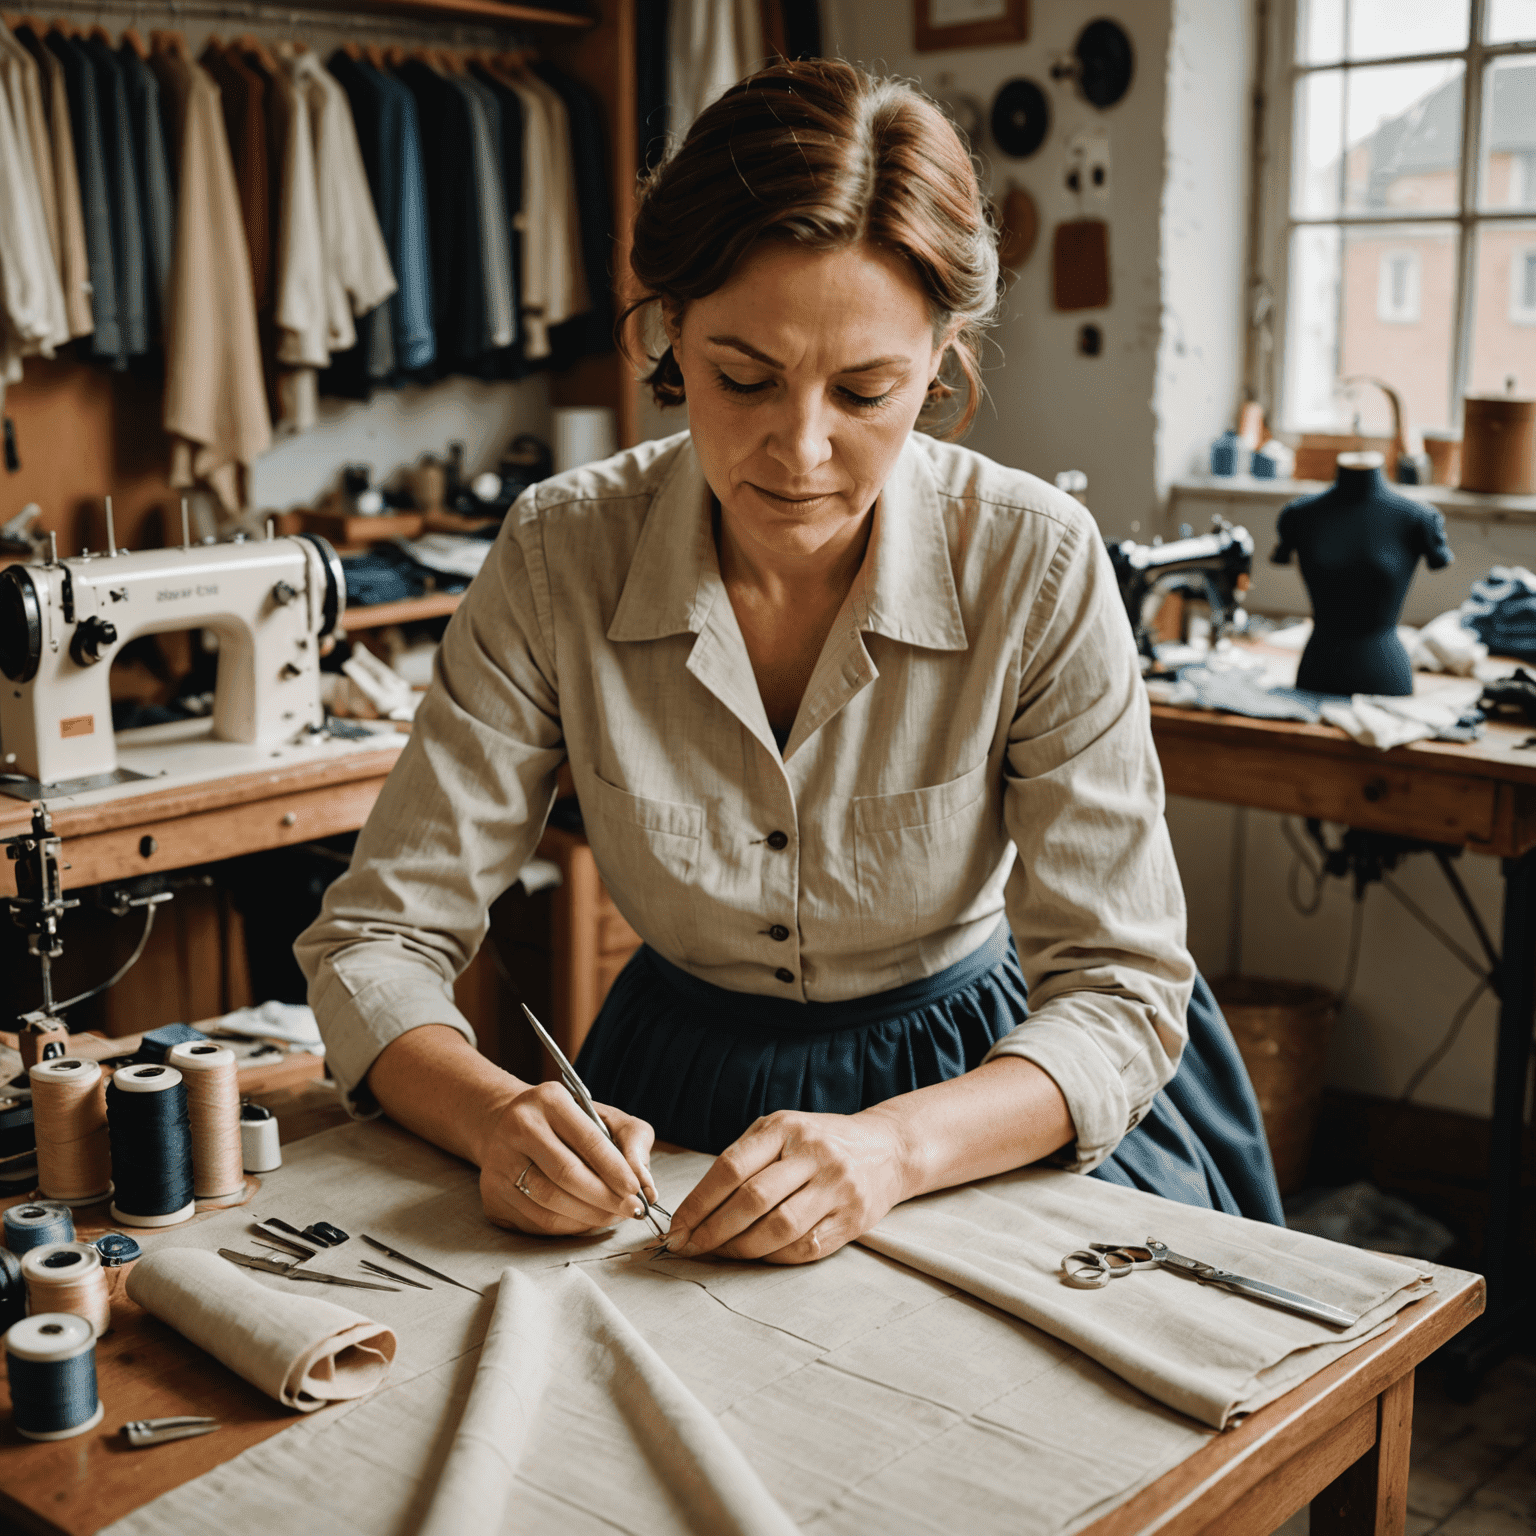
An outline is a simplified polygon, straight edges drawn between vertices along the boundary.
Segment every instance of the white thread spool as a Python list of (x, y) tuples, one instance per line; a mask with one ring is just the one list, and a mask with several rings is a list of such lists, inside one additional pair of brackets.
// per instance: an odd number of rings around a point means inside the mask
[(193, 1147), (194, 1193), (198, 1200), (220, 1200), (244, 1193), (238, 1072), (234, 1052), (206, 1041), (186, 1041), (172, 1048), (167, 1061), (184, 1075)]
[(69, 1313), (45, 1313), (16, 1322), (5, 1335), (6, 1360), (15, 1426), (21, 1435), (37, 1441), (57, 1441), (84, 1433), (100, 1422), (104, 1413), (96, 1389), (94, 1330), (84, 1318)]
[(36, 1063), (28, 1073), (32, 1092), (40, 1189), (44, 1197), (71, 1206), (87, 1205), (107, 1198), (113, 1191), (105, 1105), (105, 1078), (98, 1063), (65, 1057)]
[(278, 1123), (269, 1110), (259, 1105), (247, 1104), (241, 1107), (240, 1131), (243, 1167), (248, 1173), (263, 1173), (275, 1170), (282, 1164)]
[(27, 1284), (29, 1313), (35, 1315), (46, 1313), (69, 1313), (85, 1318), (91, 1325), (96, 1337), (106, 1333), (111, 1325), (109, 1292), (99, 1253), (93, 1245), (80, 1242), (47, 1244), (29, 1251), (22, 1259), (22, 1274)]

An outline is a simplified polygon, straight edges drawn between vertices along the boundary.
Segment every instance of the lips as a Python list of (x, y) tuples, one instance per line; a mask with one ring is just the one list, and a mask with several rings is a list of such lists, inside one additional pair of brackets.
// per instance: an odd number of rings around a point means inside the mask
[(790, 505), (807, 505), (825, 500), (837, 494), (834, 490), (819, 491), (808, 493), (790, 493), (751, 483), (753, 489), (771, 500)]

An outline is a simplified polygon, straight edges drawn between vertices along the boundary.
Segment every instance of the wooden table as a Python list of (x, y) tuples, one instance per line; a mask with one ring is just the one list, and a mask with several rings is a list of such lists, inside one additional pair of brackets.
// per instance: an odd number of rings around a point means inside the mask
[[(1405, 1512), (1415, 1366), (1481, 1313), (1484, 1287), (1477, 1277), (1445, 1271), (1440, 1290), (1400, 1312), (1389, 1328), (1226, 1433), (1088, 1528), (1083, 1536), (1151, 1536), (1264, 1536), (1311, 1499), (1314, 1536), (1400, 1536)], [(98, 1387), (109, 1410), (100, 1427), (78, 1438), (50, 1444), (27, 1442), (11, 1427), (7, 1388), (0, 1380), (0, 1525), (55, 1536), (86, 1536), (175, 1487), (202, 1474), (297, 1422), (295, 1417), (120, 1294), (114, 1301), (114, 1330), (98, 1344)], [(216, 1415), (224, 1426), (219, 1433), (138, 1453), (126, 1449), (117, 1430), (130, 1419), (191, 1413)], [(267, 1097), (287, 1140), (325, 1128), (342, 1116), (333, 1094), (313, 1084)]]
[[(1450, 1351), (1459, 1391), (1470, 1391), (1488, 1368), (1510, 1350), (1528, 1316), (1529, 1285), (1518, 1273), (1518, 1224), (1525, 1108), (1536, 1005), (1536, 752), (1522, 747), (1532, 728), (1490, 722), (1483, 740), (1467, 744), (1427, 741), (1386, 752), (1363, 747), (1334, 727), (1189, 710), (1153, 704), (1153, 730), (1169, 794), (1327, 821), (1460, 848), (1500, 858), (1504, 882), (1498, 1023), (1489, 1173), (1490, 1207), (1483, 1267), (1488, 1283), (1488, 1313)], [(1472, 680), (1415, 675), (1416, 692), (1463, 701), (1475, 700), (1480, 686)]]

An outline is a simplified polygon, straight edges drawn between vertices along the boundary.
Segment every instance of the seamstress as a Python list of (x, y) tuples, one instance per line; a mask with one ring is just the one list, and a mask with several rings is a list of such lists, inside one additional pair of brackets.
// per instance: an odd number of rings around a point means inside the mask
[[(528, 1233), (570, 1233), (609, 1225), (635, 1208), (654, 1136), (721, 1156), (674, 1213), (675, 1248), (794, 1263), (832, 1253), (909, 1197), (1052, 1157), (1065, 1166), (1188, 1201), (1279, 1221), (1278, 1199), (1253, 1096), (1225, 1024), (1184, 946), (1184, 906), (1132, 637), (1095, 524), (1078, 503), (1035, 478), (913, 429), (944, 414), (958, 378), (961, 430), (980, 402), (979, 346), (999, 297), (995, 236), (965, 148), (940, 112), (909, 85), (823, 60), (773, 66), (739, 83), (703, 114), (642, 194), (630, 259), (642, 301), (656, 304), (668, 344), (648, 377), (659, 402), (688, 404), (690, 431), (543, 482), (522, 497), (444, 637), (434, 683), (344, 875), (298, 946), (334, 1073), (355, 1112), (384, 1114), (479, 1166), (487, 1216)], [(451, 991), (485, 934), (488, 908), (534, 852), (567, 759), (601, 877), (645, 943), (614, 984), (577, 1062), (624, 1154), (613, 1151), (559, 1085), (522, 1083), (480, 1056)]]

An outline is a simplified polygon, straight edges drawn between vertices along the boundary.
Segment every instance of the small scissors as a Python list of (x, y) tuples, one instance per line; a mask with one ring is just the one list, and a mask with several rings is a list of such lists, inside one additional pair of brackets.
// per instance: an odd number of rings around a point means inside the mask
[[(536, 1034), (557, 1065), (563, 1084), (581, 1109), (597, 1126), (606, 1138), (617, 1147), (611, 1132), (599, 1114), (588, 1090), (556, 1042), (526, 1005), (521, 1004), (522, 1010)], [(638, 1196), (642, 1205), (641, 1218), (649, 1222), (659, 1239), (665, 1242), (667, 1235), (653, 1213), (658, 1213), (671, 1221), (671, 1213), (658, 1203), (648, 1200), (642, 1188)]]
[(1175, 1253), (1160, 1241), (1149, 1237), (1144, 1245), (1092, 1243), (1063, 1257), (1060, 1268), (1064, 1283), (1079, 1288), (1099, 1288), (1135, 1270), (1164, 1267), (1204, 1283), (1217, 1285), (1250, 1298), (1264, 1301), (1336, 1327), (1352, 1327), (1358, 1318), (1330, 1304)]

